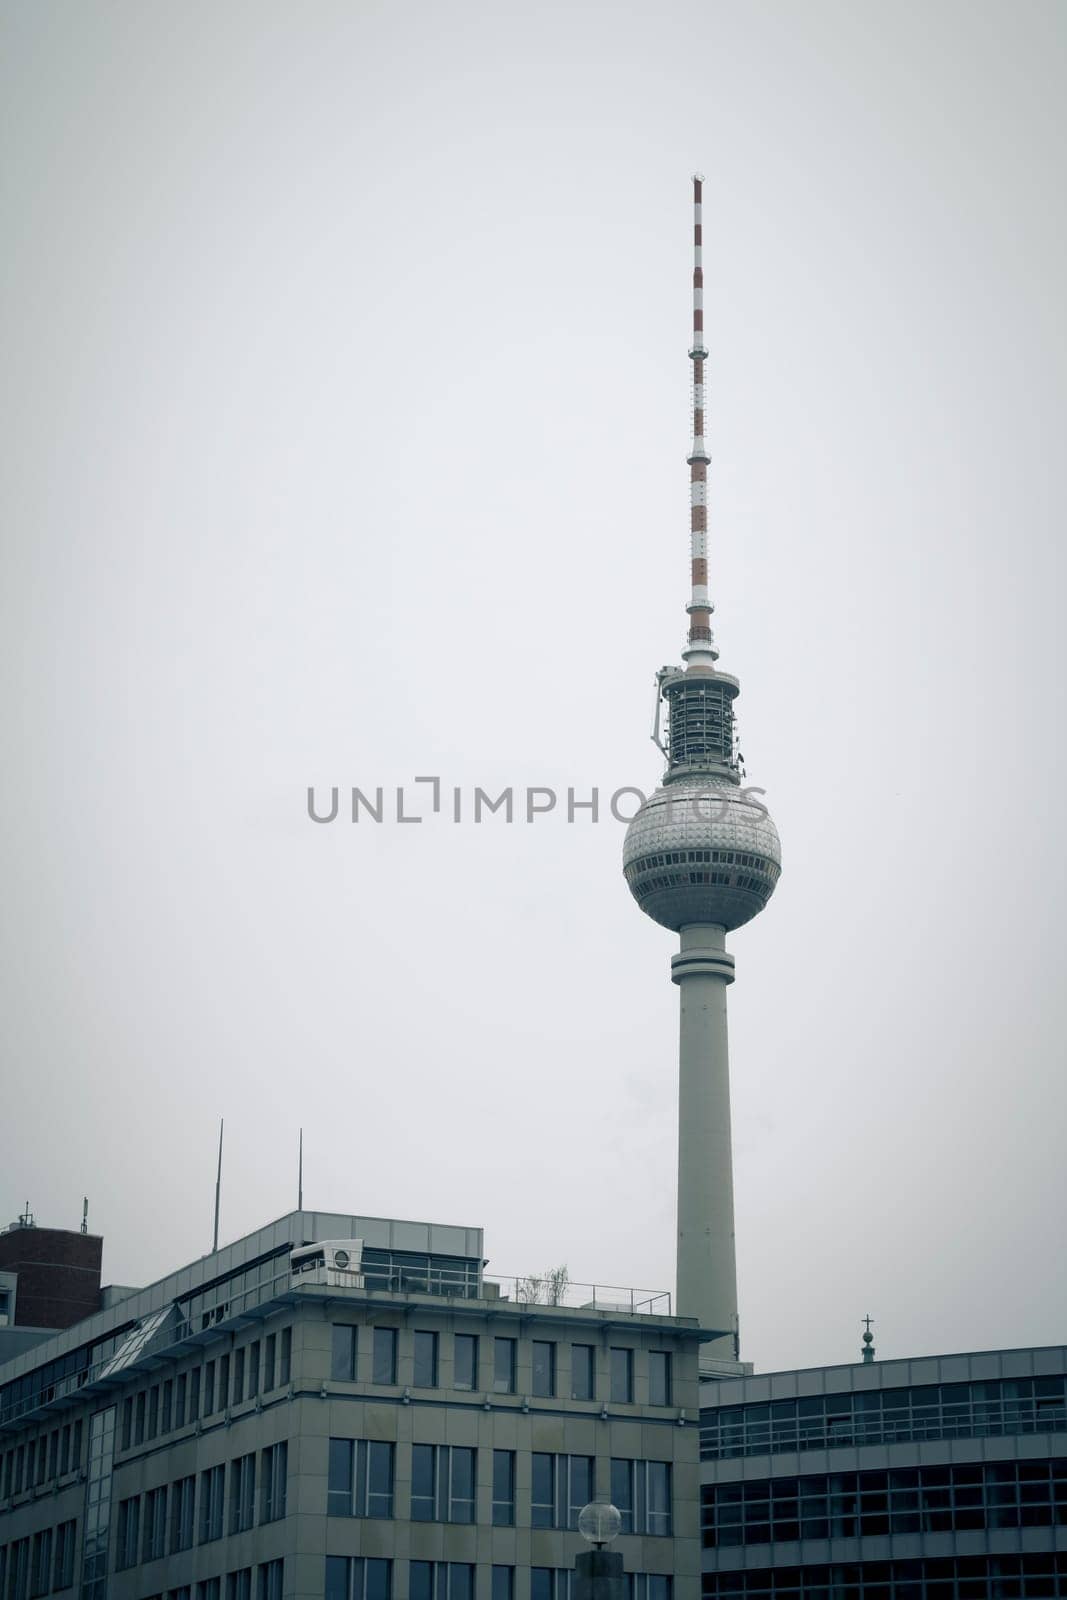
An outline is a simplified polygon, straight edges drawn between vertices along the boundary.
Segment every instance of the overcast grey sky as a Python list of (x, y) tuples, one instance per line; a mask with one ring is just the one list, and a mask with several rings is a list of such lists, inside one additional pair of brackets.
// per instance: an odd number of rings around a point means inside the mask
[(578, 1279), (667, 1288), (673, 1279), (677, 993), (668, 980), (673, 937), (641, 916), (624, 887), (617, 822), (310, 824), (305, 787), (392, 785), (436, 773), (448, 787), (655, 785), (651, 675), (681, 650), (686, 595), (690, 172), (704, 169), (711, 448), (711, 573), (723, 667), (741, 677), (743, 749), (782, 833), (785, 871), (769, 911), (730, 939), (739, 974), (730, 996), (742, 1352), (761, 1368), (854, 1359), (868, 1311), (882, 1356), (1064, 1339), (1064, 683), (1063, 678), (1067, 10), (1059, 3), (436, 4), (8, 3), (1, 12), (3, 536), (3, 1193), (11, 1217), (28, 1197), (41, 1223), (77, 1226), (84, 1192), (111, 1282), (146, 1282), (209, 1248), (217, 1118), (227, 1118), (222, 1234), (229, 1239), (293, 1207), (300, 1123), (310, 1206), (484, 1226), (493, 1269), (514, 1274), (565, 1261)]

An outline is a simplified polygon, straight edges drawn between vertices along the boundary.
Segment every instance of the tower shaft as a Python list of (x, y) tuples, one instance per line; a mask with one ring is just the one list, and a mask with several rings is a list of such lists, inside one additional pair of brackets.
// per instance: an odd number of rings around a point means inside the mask
[(738, 1311), (735, 1253), (726, 990), (734, 977), (734, 959), (725, 949), (725, 930), (715, 925), (694, 925), (681, 929), (679, 954), (672, 958), (672, 980), (679, 986), (680, 1028), (677, 1279), (677, 1313), (698, 1318), (701, 1326), (721, 1335), (701, 1348), (701, 1367), (738, 1360)]

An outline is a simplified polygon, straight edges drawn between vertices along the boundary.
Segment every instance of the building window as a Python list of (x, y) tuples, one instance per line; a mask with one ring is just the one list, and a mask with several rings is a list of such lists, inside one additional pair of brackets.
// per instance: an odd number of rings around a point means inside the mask
[(622, 1532), (653, 1535), (668, 1535), (672, 1532), (670, 1464), (666, 1462), (611, 1458), (611, 1498), (622, 1518)]
[(326, 1556), (325, 1600), (391, 1600), (392, 1576), (391, 1560)]
[(579, 1511), (593, 1499), (594, 1458), (589, 1456), (553, 1454), (533, 1452), (531, 1468), (531, 1527), (536, 1528), (576, 1529)]
[(204, 1417), (212, 1415), (215, 1409), (215, 1361), (210, 1361), (205, 1364), (203, 1371), (203, 1413)]
[(392, 1443), (331, 1438), (329, 1442), (329, 1459), (327, 1512), (332, 1516), (391, 1518), (394, 1513), (394, 1462), (395, 1448)]
[(560, 1569), (540, 1567), (531, 1567), (530, 1572), (530, 1600), (571, 1600), (572, 1580), (571, 1569)]
[(495, 1337), (493, 1341), (494, 1363), (494, 1372), (493, 1387), (495, 1392), (506, 1393), (515, 1393), (516, 1371), (516, 1339), (509, 1337)]
[(224, 1522), (224, 1485), (225, 1467), (221, 1464), (200, 1474), (199, 1544), (222, 1538)]
[(231, 1572), (227, 1575), (226, 1584), (226, 1600), (252, 1600), (252, 1569), (250, 1567)]
[(147, 1562), (162, 1558), (166, 1553), (167, 1499), (167, 1487), (160, 1487), (145, 1494), (144, 1501), (142, 1562)]
[(189, 1548), (193, 1544), (195, 1501), (195, 1476), (190, 1475), (174, 1483), (171, 1502), (170, 1553), (174, 1554)]
[(278, 1386), (282, 1387), (290, 1384), (291, 1376), (292, 1328), (286, 1328), (280, 1333), (278, 1352)]
[(627, 1600), (672, 1600), (672, 1577), (664, 1574), (627, 1574)]
[(120, 1448), (126, 1450), (132, 1448), (133, 1408), (133, 1397), (128, 1395), (123, 1402), (121, 1417)]
[(478, 1376), (478, 1339), (476, 1335), (456, 1334), (454, 1342), (454, 1366), (453, 1385), (458, 1390), (471, 1391), (477, 1388)]
[(784, 1478), (702, 1488), (702, 1539), (705, 1547), (762, 1544), (782, 1540), (896, 1536), (1063, 1525), (1067, 1505), (1067, 1458), (1028, 1461), (928, 1464), (912, 1467)]
[(261, 1521), (268, 1522), (282, 1519), (286, 1514), (287, 1464), (287, 1441), (283, 1440), (262, 1451)]
[(260, 1341), (254, 1341), (247, 1349), (247, 1385), (246, 1394), (248, 1399), (254, 1399), (259, 1392), (260, 1370)]
[(612, 1402), (630, 1403), (633, 1399), (633, 1349), (621, 1347), (612, 1347), (609, 1352), (610, 1362), (610, 1398)]
[(186, 1422), (196, 1422), (200, 1416), (201, 1384), (201, 1369), (197, 1367), (189, 1372), (189, 1402)]
[(490, 1600), (515, 1600), (515, 1568), (510, 1565), (492, 1565)]
[(473, 1523), (475, 1507), (475, 1449), (466, 1447), (422, 1445), (412, 1445), (411, 1520)]
[(358, 1329), (355, 1325), (341, 1324), (334, 1324), (331, 1331), (331, 1379), (335, 1381), (354, 1381), (357, 1375), (357, 1355)]
[(415, 1330), (414, 1338), (413, 1386), (418, 1387), (436, 1387), (438, 1382), (438, 1333), (431, 1331)]
[(197, 1583), (196, 1588), (196, 1600), (221, 1600), (221, 1577), (213, 1577)]
[(59, 1525), (56, 1531), (54, 1561), (53, 1589), (57, 1591), (72, 1586), (74, 1577), (74, 1565), (76, 1524), (75, 1520), (69, 1520)]
[(553, 1397), (556, 1392), (556, 1346), (554, 1342), (534, 1340), (532, 1344), (532, 1392), (535, 1397)]
[(397, 1359), (397, 1332), (394, 1328), (376, 1327), (373, 1330), (373, 1358), (372, 1381), (376, 1384), (392, 1385), (396, 1383)]
[(134, 1413), (134, 1444), (139, 1445), (144, 1442), (146, 1415), (146, 1393), (142, 1391), (136, 1395)]
[(672, 1366), (671, 1353), (653, 1350), (649, 1354), (649, 1404), (659, 1406), (668, 1406), (672, 1404)]
[[(27, 1593), (30, 1565), (30, 1539), (25, 1537), (6, 1546), (7, 1566), (4, 1594), (6, 1600), (23, 1600)], [(103, 1596), (102, 1588), (98, 1593)]]
[(412, 1561), (409, 1565), (409, 1600), (474, 1600), (474, 1566), (470, 1564), (420, 1561)]
[(282, 1600), (284, 1563), (280, 1558), (260, 1565), (258, 1571), (257, 1600)]
[(591, 1400), (595, 1398), (595, 1350), (593, 1346), (585, 1344), (572, 1344), (571, 1349), (571, 1398), (577, 1400)]
[(496, 1526), (512, 1526), (515, 1522), (515, 1451), (493, 1449), (492, 1524)]
[(70, 1458), (71, 1428), (68, 1423), (62, 1428), (59, 1467), (59, 1475), (63, 1477), (70, 1469)]
[(246, 1352), (243, 1347), (234, 1352), (233, 1363), (233, 1383), (232, 1404), (236, 1405), (242, 1403), (244, 1395)]
[(173, 1380), (165, 1380), (162, 1385), (161, 1390), (160, 1421), (160, 1433), (165, 1434), (170, 1433), (172, 1426), (173, 1400), (173, 1393), (174, 1387)]
[(53, 1536), (51, 1528), (37, 1532), (33, 1537), (30, 1564), (30, 1576), (29, 1593), (31, 1597), (44, 1596), (49, 1592), (52, 1574), (52, 1546)]
[(833, 1444), (863, 1445), (964, 1437), (987, 1437), (1067, 1430), (1067, 1378), (1061, 1376), (979, 1381), (969, 1383), (905, 1387), (777, 1401), (772, 1405), (707, 1407), (701, 1416), (701, 1458), (712, 1459), (778, 1451), (824, 1448)]
[(264, 1393), (271, 1391), (275, 1386), (275, 1370), (277, 1338), (275, 1334), (270, 1334), (265, 1338), (262, 1382)]
[(228, 1353), (221, 1356), (218, 1360), (218, 1373), (217, 1410), (224, 1411), (228, 1408), (230, 1401), (230, 1371), (231, 1359)]
[(255, 1452), (250, 1452), (232, 1462), (230, 1474), (230, 1533), (235, 1534), (251, 1528), (255, 1520)]
[(159, 1385), (155, 1385), (148, 1391), (146, 1425), (146, 1438), (150, 1440), (157, 1437), (159, 1430), (158, 1420), (159, 1416), (159, 1402), (160, 1394)]
[(175, 1381), (173, 1423), (175, 1429), (183, 1427), (185, 1423), (185, 1415), (187, 1378), (186, 1374), (181, 1374)]
[(121, 1570), (136, 1565), (139, 1559), (140, 1497), (136, 1496), (119, 1502), (118, 1511), (118, 1533), (116, 1557), (116, 1567)]

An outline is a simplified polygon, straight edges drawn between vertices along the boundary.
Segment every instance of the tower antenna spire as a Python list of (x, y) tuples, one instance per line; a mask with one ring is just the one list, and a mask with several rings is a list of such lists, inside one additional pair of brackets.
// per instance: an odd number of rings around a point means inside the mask
[(708, 353), (704, 343), (702, 243), (702, 199), (703, 173), (693, 174), (694, 244), (692, 344), (688, 355), (692, 361), (693, 435), (689, 454), (691, 513), (691, 594), (688, 606), (689, 624), (686, 649), (683, 653), (689, 665), (711, 666), (717, 658), (710, 622), (713, 607), (709, 597), (707, 557), (707, 470), (710, 459), (705, 440), (705, 395), (704, 368)]

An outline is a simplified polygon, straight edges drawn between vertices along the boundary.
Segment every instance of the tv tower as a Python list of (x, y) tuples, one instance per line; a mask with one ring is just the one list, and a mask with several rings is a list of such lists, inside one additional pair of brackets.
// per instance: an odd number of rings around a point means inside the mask
[(725, 947), (725, 934), (749, 921), (765, 907), (780, 877), (781, 855), (778, 833), (757, 791), (742, 788), (733, 706), (740, 687), (736, 678), (719, 670), (711, 625), (707, 552), (707, 468), (702, 291), (702, 176), (694, 175), (693, 372), (693, 438), (688, 458), (691, 480), (691, 589), (685, 667), (664, 667), (657, 673), (653, 738), (668, 760), (661, 787), (641, 806), (626, 831), (623, 874), (640, 908), (655, 921), (680, 934), (680, 948), (670, 964), (680, 1001), (678, 1220), (676, 1310), (721, 1335), (702, 1347), (701, 1369), (711, 1372), (739, 1359), (730, 1118), (726, 990), (734, 978), (734, 960)]

